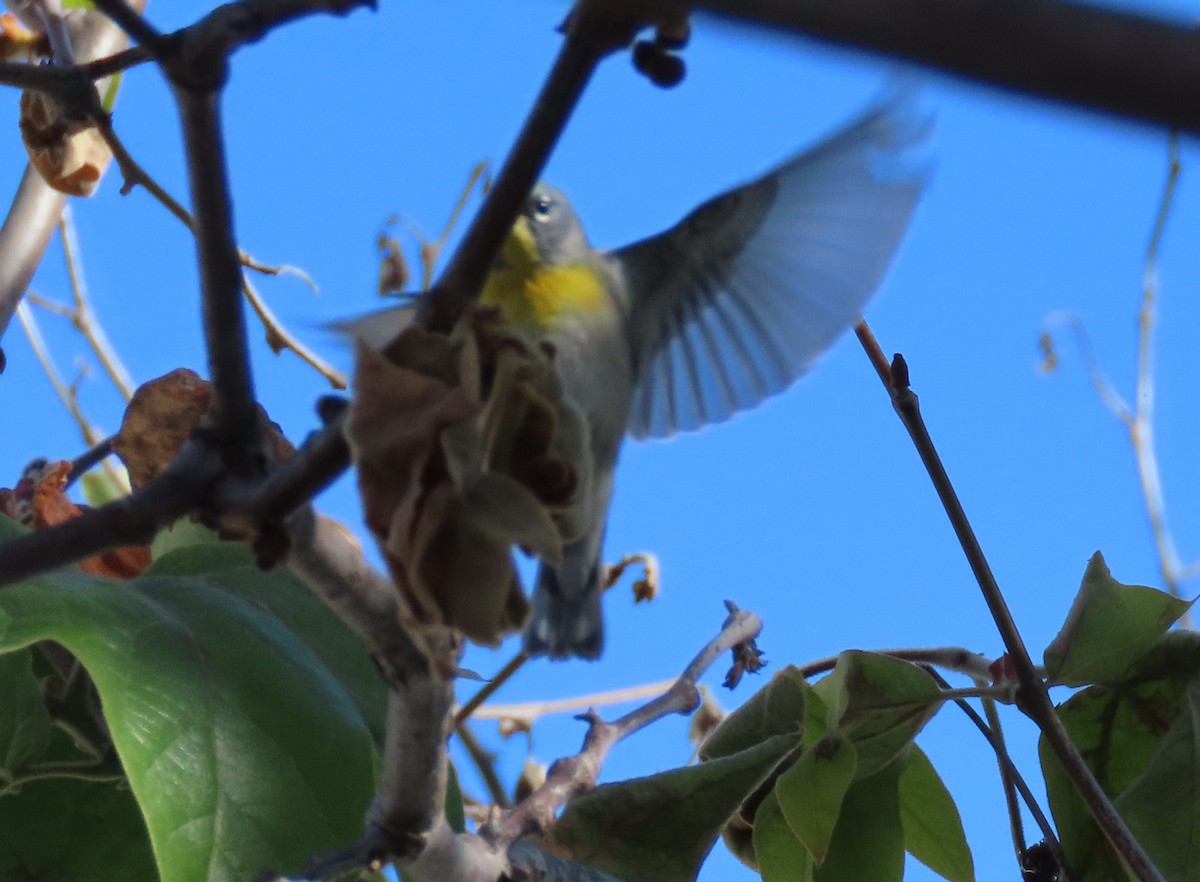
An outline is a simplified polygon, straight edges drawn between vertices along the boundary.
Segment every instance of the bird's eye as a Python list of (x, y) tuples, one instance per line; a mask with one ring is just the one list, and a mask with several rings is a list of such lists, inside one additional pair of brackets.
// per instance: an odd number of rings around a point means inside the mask
[(534, 201), (533, 208), (533, 216), (535, 220), (544, 221), (549, 219), (553, 206), (553, 202), (549, 197), (543, 196), (538, 198)]

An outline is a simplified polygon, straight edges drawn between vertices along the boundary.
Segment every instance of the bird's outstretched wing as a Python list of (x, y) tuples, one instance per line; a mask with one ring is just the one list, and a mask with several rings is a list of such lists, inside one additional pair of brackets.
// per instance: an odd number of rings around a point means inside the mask
[(752, 182), (705, 203), (670, 231), (613, 252), (627, 282), (629, 322), (638, 380), (629, 432), (635, 437), (667, 436), (724, 420), (790, 385), (852, 324), (879, 283), (903, 235), (927, 175), (931, 116), (918, 110), (913, 94), (894, 96), (832, 136)]

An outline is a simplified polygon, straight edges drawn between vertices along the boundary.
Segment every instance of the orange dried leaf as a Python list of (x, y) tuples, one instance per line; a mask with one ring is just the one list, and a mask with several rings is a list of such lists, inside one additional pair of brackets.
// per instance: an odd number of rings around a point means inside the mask
[[(82, 515), (86, 509), (77, 505), (66, 496), (65, 489), (71, 470), (71, 464), (65, 460), (47, 465), (33, 492), (32, 501), (33, 526), (35, 530), (45, 529)], [(146, 570), (151, 562), (150, 549), (145, 546), (123, 546), (80, 561), (79, 566), (85, 572), (91, 575), (121, 579), (134, 578)]]

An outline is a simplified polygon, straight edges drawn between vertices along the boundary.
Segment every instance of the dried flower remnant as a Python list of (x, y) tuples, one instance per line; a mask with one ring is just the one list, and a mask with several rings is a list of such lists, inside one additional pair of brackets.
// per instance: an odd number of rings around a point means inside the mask
[(357, 351), (354, 398), (346, 432), (356, 463), (367, 525), (376, 536), (415, 630), (449, 627), (480, 643), (492, 645), (523, 624), (528, 608), (511, 556), (514, 544), (551, 562), (560, 559), (562, 543), (580, 535), (584, 521), (580, 507), (592, 478), (586, 426), (579, 410), (562, 394), (550, 351), (520, 338), (504, 324), (497, 310), (476, 306), (446, 336), (410, 326), (382, 355), (360, 345)]
[[(0, 489), (0, 512), (36, 530), (46, 529), (79, 516), (86, 511), (88, 507), (75, 504), (66, 494), (65, 489), (72, 470), (71, 462), (39, 459), (28, 464), (14, 489)], [(79, 561), (80, 569), (91, 575), (122, 579), (133, 578), (141, 574), (151, 563), (150, 549), (144, 546), (125, 546)]]
[[(162, 474), (194, 431), (201, 425), (207, 411), (210, 395), (210, 384), (189, 369), (181, 368), (143, 384), (137, 389), (126, 410), (120, 430), (114, 440), (113, 449), (125, 464), (133, 487), (140, 488)], [(276, 461), (284, 461), (294, 453), (294, 449), (263, 409), (259, 407), (260, 426)]]

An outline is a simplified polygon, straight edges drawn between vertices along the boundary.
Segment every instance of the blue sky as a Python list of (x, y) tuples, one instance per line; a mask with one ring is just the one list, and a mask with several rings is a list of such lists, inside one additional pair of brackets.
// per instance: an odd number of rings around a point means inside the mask
[[(1091, 389), (1077, 349), (1064, 338), (1058, 374), (1039, 374), (1037, 336), (1046, 316), (1070, 309), (1084, 321), (1097, 357), (1122, 395), (1131, 396), (1144, 251), (1166, 171), (1166, 133), (931, 76), (927, 94), (938, 115), (938, 168), (900, 255), (866, 314), (885, 350), (904, 352), (933, 437), (1035, 658), (1058, 629), (1090, 555), (1099, 548), (1119, 580), (1158, 586), (1160, 578), (1128, 441)], [(607, 599), (610, 641), (602, 663), (540, 664), (499, 693), (501, 702), (563, 697), (673, 677), (720, 624), (724, 597), (762, 614), (769, 670), (857, 648), (960, 645), (995, 657), (1002, 647), (930, 484), (864, 355), (849, 335), (796, 388), (725, 425), (674, 440), (628, 446), (622, 458), (608, 537), (609, 558), (649, 549), (662, 560), (662, 594), (654, 604), (633, 609), (620, 589)], [(236, 55), (225, 109), (239, 240), (258, 259), (303, 267), (321, 287), (319, 298), (294, 279), (262, 280), (263, 293), (289, 325), (344, 368), (350, 353), (319, 324), (375, 307), (374, 235), (388, 215), (402, 214), (433, 234), (440, 229), (475, 162), (502, 159), (557, 48), (562, 3), (445, 0), (299, 22)], [(546, 178), (569, 193), (596, 246), (617, 246), (668, 227), (703, 200), (766, 169), (859, 111), (887, 77), (888, 65), (850, 53), (697, 19), (684, 84), (671, 92), (652, 88), (623, 57), (605, 63), (552, 158)], [(97, 198), (74, 205), (94, 305), (135, 378), (145, 380), (181, 366), (204, 370), (192, 249), (185, 231), (142, 191), (122, 198), (111, 174)], [(1190, 360), (1200, 313), (1200, 254), (1191, 238), (1200, 221), (1195, 145), (1183, 141), (1184, 170), (1161, 261), (1157, 362), (1158, 446), (1170, 522), (1183, 559), (1200, 557), (1200, 475), (1194, 465), (1200, 409)], [(919, 740), (959, 801), (980, 880), (1014, 877), (995, 763), (962, 715), (946, 710)], [(9, 364), (0, 386), (9, 429), (0, 435), (5, 485), (32, 456), (74, 456), (81, 446), (15, 325), (3, 342)], [(147, 67), (126, 77), (115, 125), (133, 153), (173, 193), (185, 195), (176, 113), (159, 75)], [(255, 362), (262, 403), (295, 440), (315, 425), (311, 403), (326, 387), (291, 355), (276, 358), (256, 343)], [(683, 719), (665, 721), (615, 749), (604, 773), (613, 780), (686, 763), (690, 752)], [(564, 715), (540, 723), (532, 749), (543, 762), (579, 748), (583, 725)], [(110, 431), (119, 424), (120, 402), (93, 370), (80, 389), (85, 412)], [(6, 105), (12, 136), (0, 143), (0, 186), (11, 191), (23, 167), (14, 95)], [(41, 318), (61, 368), (73, 377), (83, 347), (60, 320)], [(1029, 777), (1037, 779), (1034, 730), (1008, 712), (1010, 744)], [(345, 480), (320, 499), (321, 508), (357, 529), (360, 519), (351, 486)], [(49, 298), (70, 296), (55, 249), (33, 286)], [(160, 28), (185, 25), (206, 8), (192, 1), (150, 9)], [(709, 882), (753, 878), (718, 847), (701, 877)], [(523, 742), (502, 743), (481, 727), (511, 777), (525, 756)], [(466, 664), (486, 675), (508, 659), (512, 649), (472, 653)], [(732, 707), (759, 685), (751, 680), (721, 702)], [(1151, 8), (1195, 18), (1195, 3)], [(915, 865), (908, 879), (935, 878)]]

